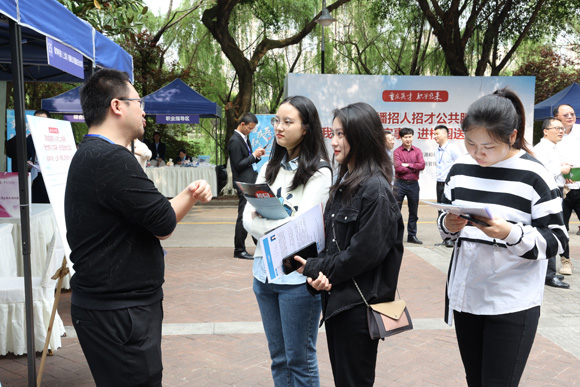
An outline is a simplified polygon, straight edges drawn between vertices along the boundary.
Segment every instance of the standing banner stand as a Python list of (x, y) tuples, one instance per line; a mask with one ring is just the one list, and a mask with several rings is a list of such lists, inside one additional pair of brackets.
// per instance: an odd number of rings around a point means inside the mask
[(64, 201), (67, 177), (70, 164), (76, 150), (76, 146), (70, 122), (34, 116), (27, 116), (28, 122), (41, 170), (43, 174), (47, 191), (57, 223), (57, 227), (64, 249), (56, 252), (63, 255), (61, 266), (52, 277), (53, 281), (58, 279), (57, 288), (46, 337), (37, 378), (37, 385), (40, 387), (49, 344), (64, 277), (69, 274), (69, 269), (72, 265), (69, 260), (71, 251), (66, 238), (66, 226), (64, 210)]

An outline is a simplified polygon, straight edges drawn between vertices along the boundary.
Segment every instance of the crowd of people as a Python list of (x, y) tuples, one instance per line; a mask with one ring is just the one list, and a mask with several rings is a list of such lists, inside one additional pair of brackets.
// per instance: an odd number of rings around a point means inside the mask
[[(366, 305), (394, 300), (403, 256), (404, 226), (401, 210), (405, 196), (409, 207), (407, 243), (422, 244), (417, 237), (418, 179), (425, 166), (422, 151), (413, 144), (413, 129), (400, 128), (401, 146), (394, 150), (395, 136), (385, 133), (377, 112), (367, 103), (356, 103), (334, 110), (332, 126), (332, 159), (327, 154), (317, 107), (309, 98), (291, 95), (279, 105), (274, 122), (275, 139), (268, 162), (257, 172), (255, 165), (265, 153), (263, 147), (253, 150), (247, 138), (258, 122), (252, 112), (242, 116), (228, 146), (234, 181), (266, 183), (291, 210), (287, 218), (275, 220), (262, 217), (240, 192), (234, 244), (234, 257), (253, 260), (253, 287), (268, 344), (274, 386), (320, 386), (316, 347), (319, 325), (324, 323), (334, 382), (338, 386), (371, 386), (374, 382), (379, 339), (370, 338)], [(572, 142), (580, 135), (573, 110), (567, 105), (558, 107), (553, 117), (544, 123), (544, 138), (532, 151), (525, 139), (525, 113), (518, 95), (507, 89), (500, 89), (473, 102), (462, 123), (467, 153), (463, 155), (449, 140), (446, 126), (435, 127), (437, 200), (446, 204), (490, 207), (493, 217), (473, 216), (473, 221), (441, 211), (437, 223), (444, 245), (453, 248), (446, 290), (446, 322), (455, 324), (458, 345), (469, 386), (518, 385), (535, 337), (545, 285), (567, 287), (556, 272), (556, 255), (562, 255), (560, 274), (572, 275), (567, 230), (571, 212), (580, 209), (580, 185), (563, 177), (575, 163)], [(159, 241), (171, 236), (176, 226), (196, 202), (211, 201), (211, 189), (205, 181), (195, 181), (170, 201), (158, 192), (127, 147), (144, 133), (144, 113), (139, 95), (124, 72), (104, 69), (93, 74), (81, 89), (81, 103), (89, 130), (71, 163), (65, 195), (65, 214), (75, 273), (71, 281), (71, 314), (77, 335), (97, 385), (162, 385), (161, 334), (163, 311), (164, 252)], [(260, 245), (251, 256), (244, 245), (248, 232), (255, 240), (320, 203), (324, 206), (325, 248), (317, 257), (295, 256), (299, 269), (271, 282), (266, 275)], [(164, 160), (165, 147), (158, 134), (150, 148), (152, 160)], [(183, 150), (182, 163), (188, 158)]]

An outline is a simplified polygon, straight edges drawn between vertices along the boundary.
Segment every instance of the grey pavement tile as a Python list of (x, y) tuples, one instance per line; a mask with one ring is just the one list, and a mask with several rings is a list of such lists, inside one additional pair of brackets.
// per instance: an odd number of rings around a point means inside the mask
[[(252, 262), (232, 258), (233, 224), (236, 213), (236, 206), (200, 206), (191, 211), (172, 237), (163, 244), (169, 253), (166, 257), (165, 310), (163, 348), (164, 386), (271, 386), (270, 361), (259, 313), (252, 289)], [(435, 245), (440, 242), (434, 221), (437, 213), (424, 206), (420, 206), (419, 238), (425, 242), (422, 246), (406, 246), (399, 282), (401, 297), (406, 300), (415, 324), (415, 330), (390, 338), (379, 344), (376, 377), (376, 386), (465, 386), (464, 374), (453, 329), (442, 322), (445, 280), (451, 249)], [(571, 238), (572, 256), (578, 271), (564, 280), (572, 285), (570, 290), (546, 288), (539, 329), (521, 384), (527, 386), (580, 386), (580, 258), (580, 237), (574, 234)], [(47, 359), (43, 386), (65, 386), (82, 387), (95, 385), (71, 325), (70, 314), (70, 291), (64, 291), (59, 306), (59, 312), (67, 328), (67, 337), (63, 338), (63, 346)], [(3, 387), (26, 386), (27, 363), (25, 356), (0, 356), (0, 382)], [(317, 346), (322, 386), (333, 386), (333, 381), (324, 332), (321, 328)]]

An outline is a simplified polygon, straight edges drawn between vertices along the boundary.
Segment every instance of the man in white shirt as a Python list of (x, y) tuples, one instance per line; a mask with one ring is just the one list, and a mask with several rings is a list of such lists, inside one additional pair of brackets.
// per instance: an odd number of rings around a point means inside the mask
[[(559, 154), (563, 155), (563, 161), (569, 164), (573, 167), (577, 166), (580, 167), (580, 132), (580, 125), (575, 123), (576, 117), (574, 109), (570, 105), (565, 104), (557, 106), (554, 110), (554, 117), (561, 121), (565, 129), (564, 137), (556, 148)], [(566, 180), (566, 185), (569, 190), (563, 201), (563, 211), (565, 223), (569, 231), (569, 219), (573, 210), (580, 219), (580, 183), (570, 180)], [(568, 245), (561, 257), (561, 263), (560, 274), (571, 275), (573, 270), (573, 265), (570, 258)]]
[[(439, 125), (434, 128), (434, 139), (437, 143), (439, 145), (435, 153), (436, 165), (436, 184), (437, 202), (441, 204), (444, 191), (445, 181), (451, 167), (455, 161), (461, 154), (459, 150), (449, 141), (449, 129), (444, 125)], [(450, 248), (454, 247), (454, 243), (450, 240), (443, 241), (443, 245)]]
[(395, 143), (395, 139), (394, 135), (390, 132), (385, 132), (386, 150), (387, 153), (393, 162), (392, 171), (393, 172), (392, 179), (392, 184), (394, 183), (395, 175), (395, 168), (393, 158), (393, 151)]
[[(533, 149), (535, 156), (547, 169), (554, 178), (562, 193), (565, 181), (563, 174), (570, 173), (570, 165), (561, 161), (561, 157), (556, 150), (556, 144), (563, 140), (565, 128), (561, 122), (555, 118), (548, 118), (543, 123), (542, 127), (544, 136), (540, 141)], [(569, 284), (562, 281), (564, 276), (556, 274), (556, 256), (548, 258), (548, 264), (545, 282), (546, 285), (559, 288), (570, 288)]]

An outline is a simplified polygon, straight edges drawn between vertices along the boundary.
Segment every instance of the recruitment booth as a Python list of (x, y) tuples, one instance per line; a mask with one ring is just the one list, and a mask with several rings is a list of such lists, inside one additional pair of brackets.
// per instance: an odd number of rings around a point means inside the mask
[[(0, 81), (13, 81), (16, 137), (18, 153), (26, 153), (25, 140), (26, 130), (24, 82), (81, 82), (98, 68), (114, 68), (128, 72), (132, 79), (132, 58), (123, 49), (67, 10), (64, 6), (55, 0), (0, 0)], [(3, 321), (1, 344), (5, 345), (7, 350), (19, 354), (28, 353), (28, 384), (32, 386), (37, 384), (36, 375), (35, 352), (44, 346), (39, 375), (41, 375), (48, 344), (43, 341), (48, 326), (53, 326), (51, 320), (56, 318), (54, 314), (46, 313), (46, 297), (54, 296), (54, 284), (50, 277), (55, 273), (51, 267), (54, 261), (59, 268), (63, 257), (53, 257), (59, 234), (54, 232), (42, 242), (31, 240), (31, 218), (51, 210), (29, 206), (29, 191), (27, 181), (26, 159), (22, 157), (19, 161), (18, 189), (20, 204), (20, 216), (17, 221), (4, 223), (0, 228), (0, 239), (7, 241), (12, 237), (12, 248), (4, 243), (0, 255), (10, 255), (22, 263), (22, 276), (18, 276), (20, 262), (16, 266), (17, 273), (10, 272), (0, 279), (2, 317), (12, 313), (11, 318), (25, 319), (24, 325)], [(49, 340), (53, 349), (59, 347), (62, 323), (54, 322), (55, 331)], [(37, 248), (45, 252), (44, 263), (31, 262), (31, 251)], [(14, 228), (19, 229), (18, 246), (14, 246)], [(9, 288), (11, 284), (19, 284), (22, 297), (16, 294), (17, 290)], [(31, 277), (38, 269), (32, 265), (42, 266), (38, 277)], [(39, 247), (38, 242), (47, 244)]]
[(576, 123), (580, 125), (580, 85), (577, 83), (573, 83), (564, 89), (534, 106), (534, 121), (542, 121), (553, 116), (553, 110), (558, 106), (564, 104), (571, 105), (575, 112), (577, 112)]
[[(215, 129), (215, 138), (218, 139), (218, 126), (217, 122), (221, 117), (221, 110), (220, 106), (202, 96), (180, 79), (176, 79), (164, 87), (144, 97), (146, 114), (156, 116), (156, 123), (181, 124), (190, 124), (199, 123), (200, 118), (216, 119)], [(149, 178), (153, 181), (160, 192), (169, 197), (174, 197), (193, 181), (201, 179), (205, 180), (210, 184), (212, 191), (212, 196), (218, 197), (217, 166), (200, 164), (195, 167), (149, 167), (145, 170)], [(218, 155), (218, 149), (216, 140), (216, 160)]]
[[(192, 124), (199, 123), (199, 118), (221, 119), (221, 110), (220, 106), (199, 94), (180, 79), (176, 79), (167, 85), (143, 98), (145, 102), (145, 111), (148, 116), (155, 116), (157, 123), (172, 124)], [(147, 175), (155, 184), (158, 190), (167, 197), (174, 197), (193, 181), (201, 179), (205, 180), (211, 185), (213, 197), (218, 197), (218, 188), (215, 166), (201, 163), (194, 167), (177, 167), (173, 168), (163, 167), (148, 167), (146, 171)], [(52, 113), (58, 113), (65, 114), (65, 119), (76, 121), (83, 121), (79, 93), (80, 87), (77, 87), (54, 97), (42, 100), (42, 108)], [(216, 139), (218, 133), (216, 128)]]

